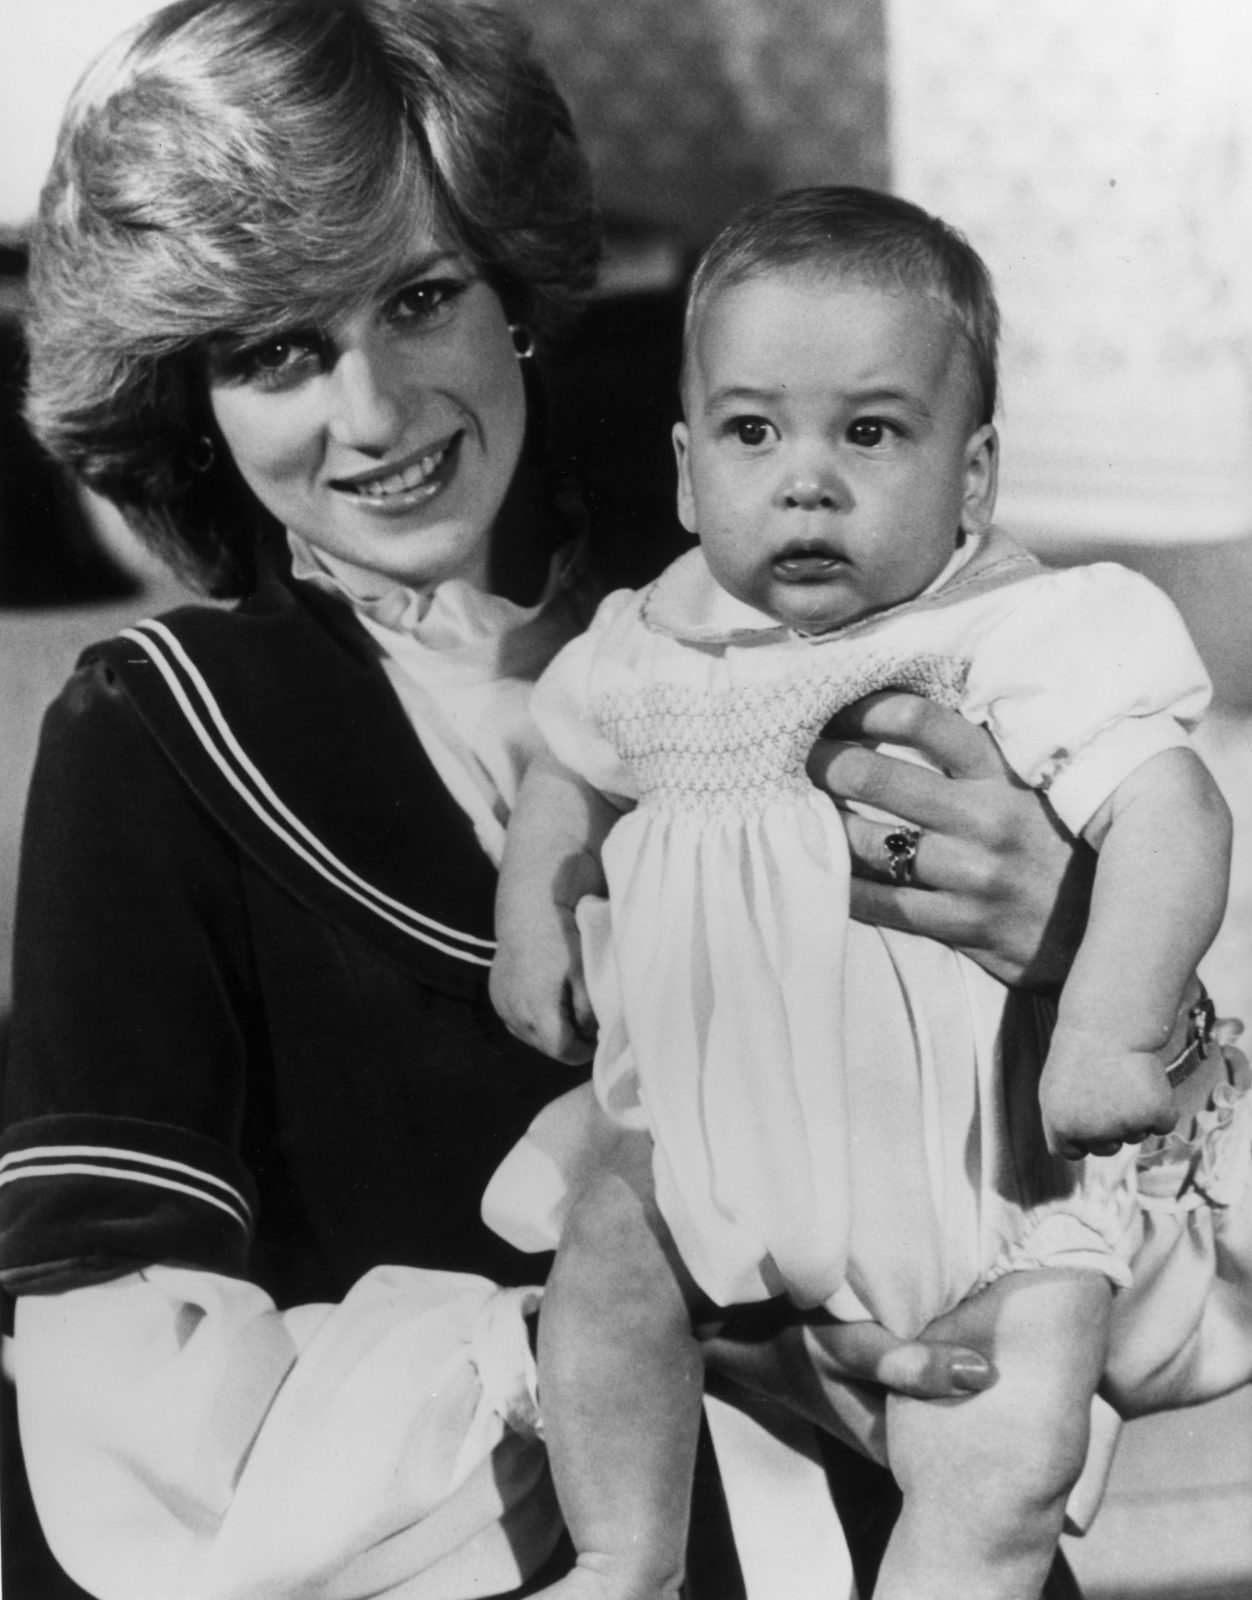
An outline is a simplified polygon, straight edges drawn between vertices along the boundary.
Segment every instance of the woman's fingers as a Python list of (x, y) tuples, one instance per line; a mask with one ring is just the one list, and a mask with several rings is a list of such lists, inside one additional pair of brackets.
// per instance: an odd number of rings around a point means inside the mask
[(954, 949), (967, 951), (981, 949), (984, 937), (983, 920), (967, 899), (958, 894), (921, 888), (902, 888), (865, 878), (854, 878), (850, 886), (849, 912), (854, 920), (934, 939)]
[(890, 1391), (920, 1399), (952, 1399), (986, 1390), (997, 1381), (992, 1364), (980, 1353), (967, 1347), (939, 1342), (901, 1341), (876, 1322), (816, 1324), (806, 1330), (807, 1341), (817, 1370), (824, 1380), (841, 1383), (849, 1380), (874, 1383)]
[(931, 889), (977, 888), (970, 880), (975, 868), (975, 859), (962, 841), (935, 828), (923, 825), (919, 828), (904, 884), (898, 884), (892, 873), (893, 853), (898, 853), (898, 842), (889, 849), (887, 841), (900, 832), (899, 824), (878, 822), (851, 811), (843, 811), (843, 823), (855, 874), (902, 887), (909, 885)]
[(956, 1398), (986, 1390), (995, 1384), (996, 1375), (990, 1363), (977, 1352), (953, 1345), (913, 1342), (903, 1344), (884, 1354), (878, 1366), (877, 1381), (889, 1391), (919, 1399)]
[(827, 790), (837, 803), (854, 802), (888, 812), (918, 826), (948, 829), (958, 826), (961, 799), (952, 780), (939, 773), (906, 760), (874, 751), (863, 746), (823, 738), (816, 743), (807, 762), (808, 775), (819, 787)]
[(990, 734), (952, 710), (915, 695), (894, 690), (865, 697), (839, 713), (826, 730), (826, 737), (839, 741), (865, 741), (909, 746), (923, 755), (940, 770), (956, 778), (998, 777), (1007, 768)]
[[(965, 952), (1007, 984), (1047, 985), (1064, 979), (1086, 919), (1093, 854), (1075, 846), (1041, 796), (1013, 776), (987, 733), (945, 709), (905, 693), (873, 695), (843, 712), (831, 727), (840, 737), (818, 740), (808, 762), (809, 775), (843, 810), (853, 870), (852, 913), (857, 920), (921, 934)], [(933, 766), (846, 741), (849, 735), (913, 748)], [(886, 838), (903, 824), (918, 834), (912, 860), (898, 843), (889, 851)], [(860, 807), (884, 814), (884, 821), (861, 816)]]

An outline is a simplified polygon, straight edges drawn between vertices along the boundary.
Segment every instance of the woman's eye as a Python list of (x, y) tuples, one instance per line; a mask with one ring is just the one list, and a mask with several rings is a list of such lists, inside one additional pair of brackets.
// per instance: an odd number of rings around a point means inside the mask
[(741, 444), (750, 447), (760, 446), (767, 441), (770, 431), (770, 424), (762, 418), (752, 417), (733, 418), (728, 425), (728, 429)]
[(252, 353), (251, 365), (255, 371), (268, 374), (277, 374), (297, 365), (312, 354), (307, 344), (296, 340), (281, 339), (262, 346)]
[(218, 363), (227, 380), (252, 384), (269, 390), (294, 386), (321, 366), (325, 352), (325, 341), (314, 332), (278, 336), (228, 354)]
[(453, 278), (420, 280), (400, 290), (393, 298), (391, 315), (395, 321), (408, 324), (436, 322), (441, 314), (447, 311), (468, 286), (468, 281)]
[(859, 446), (873, 448), (880, 445), (895, 432), (889, 423), (879, 417), (857, 418), (848, 428), (847, 436), (850, 442)]

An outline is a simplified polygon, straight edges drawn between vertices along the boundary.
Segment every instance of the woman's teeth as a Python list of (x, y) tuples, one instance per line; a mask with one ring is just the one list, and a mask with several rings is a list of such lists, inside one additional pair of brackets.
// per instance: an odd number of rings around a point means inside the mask
[(349, 486), (351, 492), (373, 500), (382, 500), (391, 496), (410, 492), (425, 485), (442, 464), (451, 445), (445, 444), (436, 450), (425, 455), (407, 467), (384, 478), (355, 486)]

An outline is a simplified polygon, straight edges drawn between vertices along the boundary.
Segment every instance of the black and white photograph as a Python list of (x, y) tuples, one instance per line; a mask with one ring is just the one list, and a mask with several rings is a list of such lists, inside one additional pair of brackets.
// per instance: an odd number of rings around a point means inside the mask
[(1252, 14), (1243, 0), (407, 0), (0, 0), (0, 1597), (27, 1600), (1249, 1600), (1252, 1578)]

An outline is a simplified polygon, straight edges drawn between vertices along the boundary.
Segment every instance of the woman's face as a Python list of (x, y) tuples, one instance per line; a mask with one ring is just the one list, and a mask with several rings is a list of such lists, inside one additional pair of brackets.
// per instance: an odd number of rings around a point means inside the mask
[(283, 525), (328, 554), (423, 589), (457, 576), (485, 589), (493, 529), (520, 459), (526, 417), (522, 378), (501, 302), (466, 254), (419, 229), (403, 271), (364, 304), (347, 306), (328, 326), (294, 328), (261, 344), (215, 353), (209, 363), (210, 400), (218, 426), (246, 483)]

